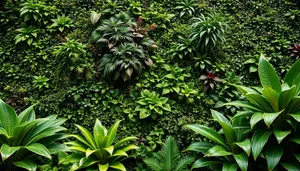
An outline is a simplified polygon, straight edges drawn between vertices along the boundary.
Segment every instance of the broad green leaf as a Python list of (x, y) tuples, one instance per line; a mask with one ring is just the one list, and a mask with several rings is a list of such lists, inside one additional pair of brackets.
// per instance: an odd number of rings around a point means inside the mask
[(286, 74), (284, 80), (284, 82), (288, 84), (291, 88), (293, 86), (296, 79), (298, 77), (300, 73), (300, 62), (298, 59), (289, 70)]
[(298, 163), (293, 163), (281, 162), (281, 164), (280, 162), (281, 166), (283, 166), (286, 170), (291, 171), (298, 171), (300, 167), (300, 164)]
[(290, 101), (294, 96), (296, 91), (296, 87), (294, 86), (289, 89), (282, 91), (279, 96), (278, 104), (279, 110), (281, 110), (286, 109)]
[(90, 15), (90, 22), (91, 20), (92, 24), (96, 24), (99, 20), (101, 16), (101, 13), (98, 13), (94, 11), (92, 11)]
[(263, 148), (267, 142), (269, 138), (269, 137), (272, 133), (271, 131), (261, 130), (257, 130), (254, 134), (251, 141), (252, 145), (251, 143), (252, 153), (255, 161), (261, 152)]
[(248, 157), (246, 153), (243, 152), (239, 154), (235, 154), (233, 155), (239, 167), (242, 171), (247, 171), (248, 165)]
[(115, 149), (119, 149), (117, 148), (121, 147), (122, 144), (128, 141), (132, 141), (137, 139), (139, 138), (135, 137), (131, 136), (133, 137), (127, 137), (121, 140), (114, 145)]
[(122, 163), (118, 162), (114, 162), (108, 166), (110, 167), (117, 170), (126, 171), (126, 169)]
[(274, 121), (284, 110), (282, 110), (282, 111), (274, 113), (265, 113), (263, 114), (263, 118), (265, 123), (268, 127), (269, 129), (271, 125)]
[(268, 87), (264, 87), (262, 91), (263, 96), (265, 97), (272, 106), (275, 111), (278, 111), (278, 104), (279, 94), (274, 90), (270, 87), (266, 86)]
[(258, 66), (258, 70), (260, 81), (263, 87), (267, 87), (267, 86), (271, 87), (278, 93), (282, 92), (281, 91), (281, 84), (277, 74), (276, 73), (274, 67), (267, 61), (263, 55), (260, 58)]
[(300, 145), (300, 138), (299, 137), (295, 137), (288, 140), (291, 141)]
[(234, 101), (232, 102), (226, 103), (222, 106), (228, 105), (231, 106), (240, 107), (247, 108), (247, 109), (259, 112), (262, 112), (262, 110), (256, 106), (252, 105), (251, 103), (239, 101)]
[(14, 165), (21, 168), (27, 169), (29, 171), (36, 171), (37, 167), (34, 162), (29, 159), (24, 159), (24, 160), (16, 162), (13, 162)]
[(186, 150), (189, 151), (193, 151), (197, 152), (206, 153), (209, 149), (213, 147), (213, 144), (206, 142), (196, 142), (194, 143), (193, 143), (189, 146), (188, 146)]
[(117, 156), (115, 157), (122, 156), (126, 156), (127, 157), (128, 156), (126, 152), (122, 150), (118, 150), (114, 152), (112, 156)]
[(12, 155), (22, 147), (11, 147), (6, 144), (3, 144), (1, 147), (0, 152), (1, 150), (1, 155), (2, 161), (4, 161)]
[(251, 143), (249, 139), (246, 139), (242, 142), (236, 142), (235, 144), (237, 145), (245, 151), (248, 156), (250, 156), (251, 152)]
[(230, 119), (233, 121), (237, 119), (249, 117), (253, 115), (253, 112), (249, 111), (239, 111)]
[(98, 151), (96, 150), (91, 150), (89, 147), (85, 152), (86, 158), (87, 158), (92, 154)]
[(267, 162), (268, 170), (273, 170), (278, 164), (283, 154), (283, 150), (281, 146), (274, 146), (269, 148), (268, 148), (264, 151), (265, 157)]
[[(121, 148), (119, 149), (125, 152), (129, 151), (130, 150), (138, 149), (139, 147), (135, 145), (131, 144), (124, 146)], [(116, 150), (116, 147), (115, 148)]]
[(256, 93), (257, 95), (257, 91), (256, 91), (251, 88), (239, 85), (235, 85), (234, 83), (233, 87), (234, 86), (244, 95), (246, 95), (248, 93)]
[(103, 149), (105, 150), (111, 155), (113, 155), (114, 150), (114, 146), (113, 145), (106, 148)]
[(107, 140), (106, 147), (110, 146), (114, 142), (117, 132), (118, 127), (120, 122), (122, 121), (119, 120), (117, 121), (112, 125), (108, 131), (107, 135), (108, 139)]
[(276, 127), (273, 131), (276, 138), (278, 142), (278, 144), (280, 144), (284, 138), (288, 136), (291, 132), (291, 130), (285, 131), (281, 131), (281, 130), (277, 128)]
[(82, 134), (85, 138), (87, 142), (88, 142), (91, 147), (91, 149), (96, 149), (96, 143), (93, 136), (92, 135), (87, 129), (79, 125), (75, 124), (75, 126), (79, 128)]
[(228, 143), (232, 150), (234, 150), (235, 147), (234, 142), (236, 142), (237, 138), (236, 140), (236, 135), (234, 130), (231, 124), (227, 118), (222, 114), (214, 110), (211, 110), (212, 116), (214, 119), (216, 121), (222, 126), (223, 130), (224, 133)]
[(256, 124), (263, 119), (263, 114), (258, 112), (256, 113), (254, 113), (251, 118), (250, 121), (250, 126), (252, 130)]
[(237, 164), (233, 163), (235, 164), (229, 163), (227, 163), (227, 162), (223, 164), (222, 171), (237, 171), (238, 169), (238, 168)]
[(8, 105), (3, 101), (0, 98), (0, 123), (3, 128), (7, 131), (8, 135), (12, 135), (14, 128), (17, 126), (18, 122), (16, 113), (12, 107)]
[(288, 104), (286, 109), (287, 113), (291, 113), (291, 114), (300, 112), (300, 97), (294, 97), (290, 100), (289, 104)]
[(152, 114), (146, 109), (142, 109), (141, 111), (140, 109), (139, 115), (140, 119), (143, 119), (148, 117)]
[(51, 159), (51, 155), (49, 151), (43, 144), (38, 143), (35, 143), (31, 144), (27, 146), (23, 147), (30, 151), (34, 153), (45, 157)]
[(226, 147), (227, 146), (225, 141), (223, 137), (214, 130), (211, 129), (205, 126), (193, 124), (188, 124), (190, 125), (185, 125), (184, 127), (188, 128), (201, 135), (204, 136), (209, 139), (224, 147)]
[(103, 165), (98, 164), (99, 171), (107, 171), (109, 167), (109, 163), (107, 163)]
[(195, 161), (195, 158), (194, 157), (186, 156), (180, 159), (179, 160), (177, 163), (176, 167), (175, 167), (174, 171), (181, 171), (183, 170), (189, 165)]
[(36, 105), (33, 105), (29, 107), (20, 113), (17, 118), (18, 118), (18, 120), (19, 124), (20, 124), (26, 121), (31, 121), (35, 119), (35, 113), (33, 107)]
[(172, 74), (168, 74), (164, 77), (171, 79), (176, 79), (176, 77)]
[(212, 157), (221, 156), (225, 156), (232, 155), (232, 153), (227, 151), (227, 149), (222, 146), (217, 145), (215, 146), (210, 149), (205, 153), (205, 157)]
[(288, 115), (293, 117), (291, 118), (293, 118), (298, 122), (300, 122), (300, 113), (296, 114), (290, 114)]
[(246, 94), (246, 98), (253, 104), (258, 107), (262, 110), (266, 112), (274, 112), (272, 105), (262, 96), (258, 94), (248, 94), (250, 93)]
[(197, 160), (193, 163), (192, 168), (192, 169), (205, 167), (215, 165), (221, 164), (224, 162), (211, 160), (207, 159), (201, 158)]

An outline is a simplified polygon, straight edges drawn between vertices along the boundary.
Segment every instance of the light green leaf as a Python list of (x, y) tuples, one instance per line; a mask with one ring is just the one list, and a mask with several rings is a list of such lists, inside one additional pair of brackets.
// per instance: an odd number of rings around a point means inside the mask
[(107, 163), (103, 165), (98, 164), (99, 171), (107, 171), (109, 167), (109, 163)]
[(217, 145), (215, 146), (210, 149), (205, 153), (205, 157), (212, 157), (221, 156), (225, 156), (232, 155), (232, 153), (227, 151), (227, 149), (222, 146)]
[(27, 169), (29, 171), (36, 171), (37, 167), (34, 162), (28, 159), (24, 159), (24, 160), (16, 162), (13, 162), (14, 165), (21, 168)]
[(114, 146), (113, 145), (106, 148), (103, 149), (105, 150), (111, 155), (113, 155), (114, 150)]
[(224, 146), (222, 147), (227, 147), (226, 143), (223, 137), (215, 131), (205, 126), (193, 124), (188, 124), (190, 125), (186, 125), (183, 127), (188, 128), (196, 132), (196, 133), (206, 137), (207, 138), (217, 143), (218, 144)]
[(278, 104), (279, 94), (274, 90), (270, 87), (266, 86), (268, 87), (264, 87), (262, 91), (263, 96), (265, 97), (272, 106), (275, 111), (278, 111)]
[(281, 91), (281, 84), (277, 74), (276, 73), (274, 68), (266, 59), (263, 55), (261, 55), (258, 66), (258, 70), (260, 81), (263, 87), (267, 87), (267, 86), (271, 87), (278, 93), (282, 92)]
[(12, 135), (14, 128), (18, 126), (17, 123), (18, 125), (17, 117), (16, 113), (13, 108), (8, 105), (3, 101), (0, 98), (0, 123), (3, 128), (7, 131), (8, 135)]
[(283, 139), (288, 136), (291, 132), (291, 130), (285, 131), (281, 131), (281, 130), (277, 128), (276, 127), (273, 131), (276, 138), (278, 142), (279, 145)]
[(256, 124), (263, 119), (263, 114), (258, 112), (256, 113), (254, 113), (251, 118), (250, 120), (250, 124), (252, 130)]
[(197, 152), (206, 153), (209, 149), (213, 147), (213, 144), (206, 142), (196, 142), (194, 143), (193, 143), (189, 146), (188, 146), (186, 150), (189, 151), (193, 151)]
[(300, 72), (300, 62), (298, 59), (289, 70), (286, 74), (284, 80), (284, 82), (288, 84), (291, 88), (293, 86), (297, 77), (299, 76)]
[(249, 139), (246, 139), (242, 142), (236, 142), (235, 144), (237, 145), (245, 151), (248, 156), (250, 156), (251, 152), (251, 143)]
[(235, 154), (233, 155), (239, 167), (242, 171), (247, 171), (248, 165), (248, 157), (246, 153), (243, 152), (239, 154)]
[(282, 110), (282, 111), (274, 113), (265, 113), (263, 114), (263, 118), (265, 123), (268, 127), (269, 129), (271, 125), (274, 121), (284, 110)]
[(288, 114), (291, 116), (298, 122), (300, 122), (300, 113), (296, 114)]
[(126, 171), (126, 169), (122, 163), (118, 162), (114, 162), (108, 166), (110, 167), (117, 170)]
[(38, 143), (35, 143), (31, 144), (27, 146), (23, 147), (34, 153), (45, 157), (51, 159), (51, 155), (49, 151), (43, 144)]
[(1, 155), (2, 161), (4, 161), (12, 155), (22, 147), (11, 147), (6, 144), (3, 144), (1, 147), (0, 152), (1, 150)]
[(250, 93), (246, 94), (246, 98), (253, 104), (256, 106), (257, 106), (262, 110), (266, 112), (270, 112), (268, 113), (274, 112), (273, 108), (269, 102), (262, 96), (258, 94), (248, 94)]
[(192, 169), (205, 167), (215, 165), (221, 164), (224, 162), (218, 161), (210, 160), (202, 158), (201, 158), (197, 160), (193, 163), (192, 168)]
[(293, 87), (292, 87), (289, 89), (282, 91), (279, 96), (278, 104), (279, 110), (281, 110), (286, 109), (291, 99), (295, 96), (296, 88), (294, 85)]
[(251, 104), (251, 103), (239, 101), (232, 101), (234, 102), (225, 103), (223, 106), (227, 105), (232, 106), (238, 107), (242, 107), (255, 111), (261, 112), (262, 110), (259, 108)]

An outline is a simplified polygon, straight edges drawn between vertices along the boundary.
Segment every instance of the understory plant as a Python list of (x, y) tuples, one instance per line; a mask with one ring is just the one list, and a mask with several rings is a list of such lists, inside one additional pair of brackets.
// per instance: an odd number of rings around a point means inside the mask
[(58, 29), (61, 33), (66, 29), (68, 29), (74, 26), (73, 23), (72, 19), (64, 15), (60, 16), (59, 15), (56, 19), (52, 19), (50, 20), (54, 23), (49, 27), (52, 31), (57, 31)]
[(82, 169), (93, 170), (105, 171), (110, 170), (117, 170), (126, 171), (125, 166), (120, 162), (129, 157), (128, 156), (127, 152), (131, 150), (137, 149), (138, 147), (132, 144), (128, 144), (128, 141), (132, 141), (138, 139), (135, 137), (128, 137), (124, 138), (119, 141), (116, 140), (117, 131), (120, 121), (116, 121), (108, 131), (105, 126), (96, 118), (95, 124), (93, 129), (93, 133), (90, 132), (85, 128), (79, 125), (75, 125), (81, 131), (82, 135), (70, 135), (77, 140), (75, 141), (67, 142), (68, 149), (74, 152), (68, 159), (74, 161), (75, 161), (69, 170), (73, 171)]
[(57, 71), (59, 76), (71, 76), (72, 72), (73, 73), (80, 75), (84, 75), (87, 79), (91, 77), (93, 72), (90, 60), (87, 55), (88, 54), (86, 50), (87, 46), (86, 45), (81, 43), (76, 40), (71, 39), (67, 39), (67, 41), (58, 46), (56, 46), (54, 51), (53, 53), (56, 57), (56, 61), (58, 65), (57, 67)]
[(31, 45), (32, 44), (34, 40), (36, 40), (38, 35), (39, 29), (38, 29), (33, 26), (28, 26), (30, 27), (25, 27), (17, 29), (16, 30), (17, 34), (14, 39), (15, 39), (15, 44), (18, 44), (19, 42), (26, 41), (28, 45)]
[(195, 160), (194, 158), (189, 156), (181, 157), (179, 151), (178, 147), (173, 137), (168, 137), (165, 142), (162, 146), (162, 149), (156, 153), (153, 153), (153, 156), (149, 158), (144, 159), (144, 161), (149, 168), (154, 171), (186, 171), (189, 164), (190, 164)]
[(212, 13), (205, 16), (201, 13), (200, 17), (196, 18), (193, 19), (194, 23), (191, 25), (192, 29), (192, 34), (191, 32), (190, 38), (195, 45), (196, 48), (200, 50), (200, 53), (204, 54), (206, 53), (210, 53), (216, 48), (218, 44), (220, 44), (225, 41), (225, 37), (224, 36), (227, 25), (224, 18), (219, 14), (215, 13)]
[(155, 91), (151, 92), (148, 90), (143, 90), (141, 93), (141, 95), (140, 100), (137, 101), (138, 105), (135, 109), (135, 111), (138, 111), (140, 119), (142, 119), (146, 118), (150, 116), (154, 119), (158, 118), (157, 117), (157, 115), (161, 115), (165, 112), (171, 112), (171, 108), (169, 103), (168, 102), (169, 99), (165, 97), (160, 97)]
[(32, 171), (37, 169), (36, 163), (38, 157), (52, 159), (52, 154), (56, 154), (61, 151), (66, 147), (56, 141), (66, 138), (66, 136), (62, 131), (67, 130), (61, 126), (65, 121), (65, 119), (61, 119), (56, 116), (52, 115), (45, 118), (36, 118), (34, 110), (32, 105), (26, 109), (18, 115), (16, 113), (13, 108), (6, 104), (0, 99), (0, 145), (1, 147), (0, 152), (1, 156), (1, 160), (0, 164), (1, 170), (10, 171), (19, 170), (20, 168)]
[[(190, 150), (200, 152), (205, 154), (204, 158), (201, 158), (194, 163), (193, 168), (205, 167), (213, 165), (223, 164), (223, 169), (237, 170), (239, 166), (240, 170), (250, 170), (254, 168), (261, 170), (298, 170), (300, 167), (299, 163), (300, 143), (299, 129), (300, 115), (300, 99), (299, 95), (300, 91), (300, 61), (296, 62), (287, 73), (282, 84), (273, 67), (268, 60), (261, 55), (258, 66), (258, 72), (262, 88), (258, 87), (251, 88), (239, 85), (235, 85), (247, 100), (242, 100), (226, 103), (225, 105), (231, 105), (243, 108), (244, 110), (238, 112), (229, 120), (220, 113), (212, 110), (213, 118), (221, 125), (222, 129), (219, 133), (209, 128), (199, 125), (186, 125), (185, 127), (189, 128), (211, 140), (218, 145), (212, 145), (211, 143), (203, 142), (193, 144), (187, 149)], [(224, 134), (225, 140), (221, 134)], [(215, 159), (206, 159), (211, 157)], [(220, 163), (220, 156), (222, 162)]]
[(98, 55), (102, 56), (100, 63), (100, 69), (103, 73), (103, 77), (116, 81), (120, 79), (124, 81), (128, 81), (134, 76), (139, 76), (143, 68), (154, 65), (152, 61), (148, 52), (158, 47), (156, 46), (154, 41), (148, 37), (147, 32), (150, 28), (142, 28), (142, 19), (143, 18), (139, 17), (137, 22), (134, 22), (127, 13), (121, 12), (123, 13), (118, 14), (107, 19), (102, 21), (100, 25), (92, 34), (91, 41), (95, 43), (96, 49), (98, 49)]
[(194, 0), (179, 0), (175, 3), (178, 5), (174, 8), (179, 11), (179, 16), (180, 18), (184, 16), (185, 15), (187, 15), (192, 16), (195, 12), (195, 10), (197, 5)]
[(299, 162), (298, 164), (300, 150), (299, 146), (300, 142), (299, 130), (298, 128), (300, 120), (300, 99), (299, 95), (300, 91), (300, 63), (298, 60), (286, 74), (282, 83), (281, 82), (275, 70), (265, 57), (261, 56), (258, 66), (258, 72), (262, 88), (252, 88), (235, 85), (248, 101), (235, 101), (226, 104), (229, 105), (239, 106), (247, 109), (248, 113), (244, 115), (238, 115), (238, 117), (242, 117), (249, 118), (249, 124), (253, 133), (251, 140), (251, 145), (252, 155), (255, 161), (263, 155), (266, 162), (266, 167), (269, 170), (280, 169), (293, 170), (293, 168), (299, 168)]

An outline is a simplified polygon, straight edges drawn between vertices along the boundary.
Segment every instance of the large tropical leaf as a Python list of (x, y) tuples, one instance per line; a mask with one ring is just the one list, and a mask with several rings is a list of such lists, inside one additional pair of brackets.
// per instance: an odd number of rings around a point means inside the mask
[(37, 167), (34, 162), (27, 158), (21, 161), (15, 162), (13, 164), (18, 167), (26, 169), (29, 171), (36, 171)]
[(215, 145), (212, 144), (207, 142), (196, 142), (194, 143), (193, 143), (189, 146), (188, 146), (186, 150), (191, 151), (199, 152), (204, 153), (205, 153), (211, 148)]
[(35, 143), (31, 144), (27, 146), (23, 147), (34, 153), (48, 158), (51, 159), (51, 155), (49, 151), (43, 144), (38, 143)]
[(298, 59), (289, 70), (285, 76), (284, 81), (286, 83), (291, 87), (294, 85), (296, 79), (300, 74), (300, 62)]
[(262, 110), (258, 107), (254, 105), (252, 105), (252, 104), (248, 102), (238, 101), (235, 101), (231, 102), (223, 104), (223, 106), (228, 106), (226, 105), (240, 107), (246, 108), (253, 111), (262, 112)]
[(281, 131), (281, 130), (277, 128), (276, 127), (273, 131), (279, 145), (281, 143), (283, 139), (287, 137), (291, 132), (291, 130), (285, 131)]
[(278, 164), (283, 154), (283, 148), (280, 146), (274, 146), (270, 148), (268, 148), (264, 151), (265, 157), (267, 161), (268, 170), (273, 170)]
[(259, 61), (258, 68), (258, 72), (260, 80), (261, 83), (263, 87), (272, 87), (276, 92), (280, 93), (281, 91), (281, 84), (277, 74), (276, 73), (274, 67), (266, 60), (264, 56), (261, 56)]
[(255, 113), (254, 113), (250, 119), (250, 126), (252, 130), (256, 124), (263, 119), (263, 114), (259, 112)]
[(18, 126), (17, 116), (16, 113), (13, 108), (8, 105), (0, 99), (0, 123), (2, 127), (6, 130), (9, 135), (11, 135), (12, 134), (15, 127)]
[(251, 141), (252, 153), (255, 161), (260, 154), (263, 149), (263, 148), (267, 142), (269, 138), (269, 137), (272, 133), (271, 131), (261, 130), (257, 130), (254, 134)]
[[(82, 142), (89, 142), (86, 144), (90, 144), (88, 145), (91, 146), (92, 149), (96, 149), (96, 143), (94, 138), (90, 132), (85, 128), (79, 125), (76, 125), (76, 128), (77, 126), (80, 130), (82, 134), (85, 138)], [(75, 136), (74, 134), (74, 137), (81, 141), (81, 136)]]
[(262, 93), (263, 95), (268, 101), (272, 106), (274, 110), (274, 111), (278, 111), (278, 104), (279, 94), (274, 90), (270, 87), (267, 86), (263, 88)]
[(4, 143), (1, 147), (0, 152), (1, 150), (1, 155), (2, 161), (5, 161), (7, 159), (22, 147), (10, 147), (9, 145), (5, 144)]
[(279, 110), (281, 110), (286, 109), (290, 101), (295, 95), (296, 91), (296, 87), (294, 86), (289, 89), (282, 91), (279, 96), (278, 104)]
[(114, 141), (116, 137), (118, 126), (121, 121), (119, 120), (117, 121), (112, 125), (108, 131), (107, 135), (107, 139), (106, 146), (110, 146)]
[(207, 159), (201, 158), (197, 160), (193, 163), (192, 168), (192, 169), (205, 167), (215, 165), (224, 163), (221, 161)]
[(247, 171), (248, 167), (248, 157), (246, 153), (243, 152), (239, 154), (235, 154), (233, 155), (239, 167), (242, 171)]
[(213, 110), (211, 110), (212, 116), (214, 119), (216, 121), (222, 126), (223, 130), (224, 133), (227, 141), (232, 150), (234, 150), (235, 146), (234, 142), (236, 142), (237, 141), (235, 132), (231, 124), (227, 118), (222, 114), (217, 111)]
[(118, 162), (114, 162), (110, 164), (109, 167), (114, 169), (117, 170), (126, 171), (126, 169), (124, 165), (122, 163)]
[(237, 171), (238, 169), (238, 168), (237, 164), (233, 163), (227, 163), (227, 162), (223, 164), (223, 166), (222, 171)]
[(213, 157), (211, 156), (215, 157), (220, 156), (225, 156), (232, 155), (232, 153), (228, 151), (227, 150), (227, 149), (222, 146), (217, 145), (215, 146), (210, 149), (205, 153), (205, 158), (206, 156), (209, 157)]
[(205, 126), (193, 124), (188, 124), (190, 125), (185, 125), (184, 127), (188, 128), (196, 132), (196, 133), (206, 137), (207, 138), (217, 143), (218, 144), (224, 146), (222, 147), (227, 147), (226, 143), (224, 139), (220, 134), (213, 130)]
[(280, 114), (285, 110), (282, 110), (282, 111), (274, 113), (265, 113), (263, 114), (263, 118), (265, 123), (268, 127), (269, 129), (271, 125), (278, 116), (280, 116)]
[(18, 120), (19, 124), (24, 122), (27, 121), (31, 121), (35, 119), (35, 113), (33, 107), (36, 105), (33, 105), (29, 107), (22, 112), (18, 115)]
[(249, 139), (246, 139), (242, 142), (236, 142), (235, 144), (237, 145), (244, 150), (247, 155), (250, 156), (251, 152), (251, 143)]
[(253, 104), (258, 107), (262, 110), (266, 112), (274, 112), (274, 110), (271, 104), (262, 96), (258, 94), (248, 93), (247, 95), (246, 93), (246, 98)]
[(286, 111), (287, 113), (291, 113), (291, 114), (300, 112), (300, 97), (293, 97), (290, 101), (288, 105), (287, 106)]

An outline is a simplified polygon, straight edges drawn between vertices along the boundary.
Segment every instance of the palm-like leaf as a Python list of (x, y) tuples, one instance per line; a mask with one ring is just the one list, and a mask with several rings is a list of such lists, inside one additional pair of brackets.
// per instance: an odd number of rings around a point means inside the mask
[(181, 171), (186, 170), (187, 166), (193, 162), (195, 158), (187, 156), (181, 159), (180, 158), (180, 154), (178, 148), (178, 147), (172, 137), (168, 137), (162, 147), (162, 150), (154, 154), (153, 157), (144, 159), (144, 161), (147, 165), (151, 169), (154, 171), (163, 171), (170, 170)]

